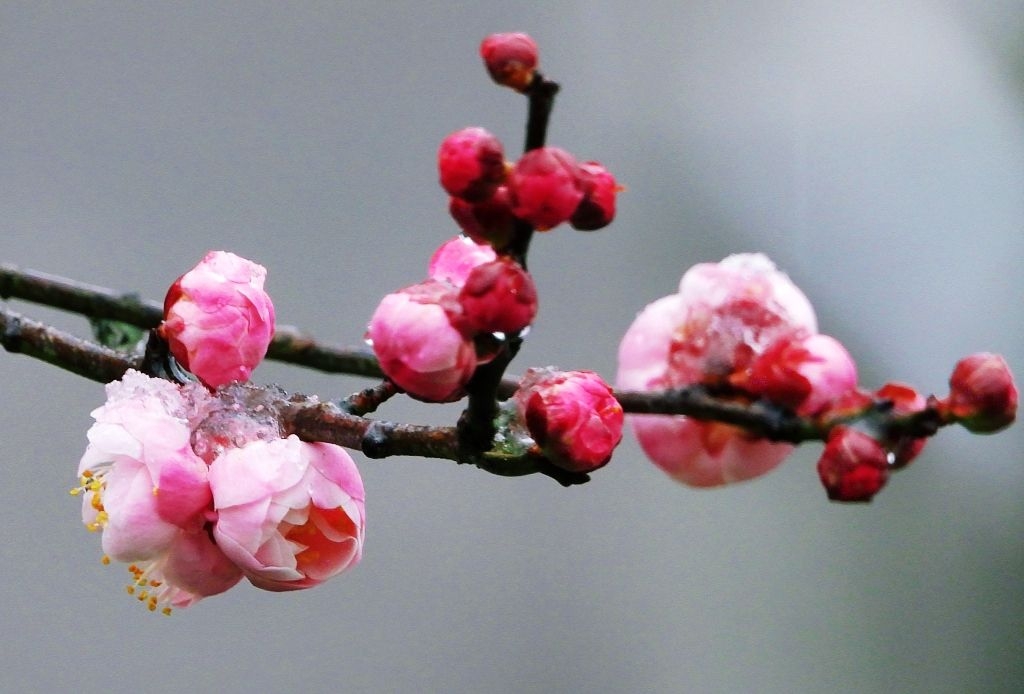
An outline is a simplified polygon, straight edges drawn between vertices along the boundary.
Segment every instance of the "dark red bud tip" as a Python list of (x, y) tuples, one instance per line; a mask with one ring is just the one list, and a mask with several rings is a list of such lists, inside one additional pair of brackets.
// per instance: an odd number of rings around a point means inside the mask
[(889, 473), (887, 452), (872, 436), (845, 426), (837, 426), (831, 432), (817, 467), (820, 478), (830, 500), (846, 502), (868, 502), (887, 483)]
[(950, 395), (943, 405), (950, 415), (966, 428), (974, 433), (992, 433), (1007, 427), (1015, 420), (1018, 400), (1018, 392), (1006, 361), (999, 354), (979, 353), (962, 358), (956, 365), (950, 379)]
[(500, 185), (491, 197), (479, 202), (472, 203), (454, 196), (450, 198), (449, 212), (464, 234), (479, 244), (489, 244), (494, 248), (499, 250), (505, 248), (512, 239), (514, 233), (515, 217), (512, 212), (507, 188)]
[(598, 162), (590, 161), (579, 165), (579, 177), (584, 194), (583, 198), (570, 219), (570, 223), (576, 230), (587, 231), (598, 230), (610, 224), (615, 217), (617, 193), (622, 190), (611, 173)]
[(538, 46), (531, 37), (523, 33), (496, 33), (488, 36), (481, 42), (480, 53), (489, 74), (496, 83), (522, 92), (529, 86), (533, 79), (539, 56)]

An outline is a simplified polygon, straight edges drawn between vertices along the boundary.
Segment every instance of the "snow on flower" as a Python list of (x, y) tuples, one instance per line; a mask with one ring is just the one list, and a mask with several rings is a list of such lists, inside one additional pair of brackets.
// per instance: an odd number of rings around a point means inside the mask
[(122, 379), (107, 385), (108, 402), (91, 413), (96, 421), (87, 433), (89, 443), (79, 465), (80, 487), (72, 492), (83, 496), (83, 521), (89, 530), (101, 531), (105, 561), (131, 562), (130, 571), (133, 577), (131, 591), (152, 609), (184, 606), (227, 589), (241, 578), (241, 572), (227, 565), (226, 559), (208, 539), (205, 513), (212, 502), (207, 466), (190, 447), (191, 427), (206, 415), (211, 397), (198, 385), (183, 387), (130, 370)]
[[(695, 383), (726, 384), (731, 374), (750, 367), (756, 357), (765, 351), (774, 341), (785, 336), (816, 333), (817, 327), (814, 311), (804, 294), (763, 254), (737, 254), (716, 263), (698, 264), (683, 275), (677, 293), (653, 302), (638, 315), (620, 343), (617, 387), (645, 391), (690, 385)], [(630, 417), (639, 442), (652, 461), (677, 480), (695, 486), (713, 486), (751, 478), (772, 470), (793, 450), (791, 445), (755, 439), (735, 427), (718, 423), (705, 423), (681, 416), (639, 415)]]

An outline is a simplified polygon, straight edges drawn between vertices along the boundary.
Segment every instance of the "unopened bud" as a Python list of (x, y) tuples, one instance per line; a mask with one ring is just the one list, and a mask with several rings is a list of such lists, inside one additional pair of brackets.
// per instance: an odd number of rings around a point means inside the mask
[(559, 372), (551, 370), (531, 369), (525, 377), (515, 397), (522, 417), (532, 437), (553, 464), (573, 472), (588, 472), (606, 465), (621, 439), (624, 416), (622, 408), (609, 387), (598, 374), (588, 371)]
[(489, 74), (496, 83), (521, 91), (525, 90), (533, 79), (538, 60), (538, 47), (532, 38), (524, 33), (496, 33), (485, 37), (480, 46), (480, 53)]
[(459, 297), (467, 325), (475, 330), (486, 333), (500, 332), (509, 335), (515, 335), (532, 323), (537, 311), (537, 292), (532, 278), (520, 265), (510, 258), (505, 257), (477, 266), (472, 270), (460, 292)]
[(978, 353), (963, 358), (956, 365), (950, 379), (950, 396), (944, 404), (950, 415), (966, 428), (974, 433), (992, 433), (1004, 428), (1015, 420), (1018, 398), (1018, 394), (1013, 377), (1006, 362), (1001, 355), (989, 353)]
[(886, 483), (889, 475), (887, 454), (884, 448), (872, 437), (856, 429), (841, 425), (834, 428), (828, 438), (825, 448), (817, 465), (819, 475), (830, 500), (848, 502), (868, 502)]
[(479, 201), (488, 198), (504, 180), (506, 173), (503, 148), (498, 138), (483, 128), (477, 127), (468, 127), (448, 135), (441, 143), (438, 153), (439, 178), (441, 186), (451, 195), (469, 201)]
[(513, 213), (539, 230), (547, 230), (569, 220), (576, 210), (583, 196), (577, 162), (569, 153), (556, 147), (544, 147), (526, 152), (515, 165), (507, 181)]

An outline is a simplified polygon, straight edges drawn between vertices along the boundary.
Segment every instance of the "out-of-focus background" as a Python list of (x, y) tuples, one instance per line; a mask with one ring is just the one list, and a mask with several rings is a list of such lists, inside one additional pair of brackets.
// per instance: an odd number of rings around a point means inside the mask
[[(535, 240), (530, 263), (541, 293), (541, 314), (515, 368), (551, 364), (614, 374), (617, 343), (639, 308), (673, 290), (687, 266), (742, 251), (766, 251), (812, 297), (823, 331), (841, 339), (858, 359), (865, 387), (896, 378), (941, 394), (954, 361), (971, 351), (999, 351), (1024, 375), (1022, 264), (1024, 257), (1024, 2), (927, 0), (902, 2), (719, 2), (393, 2), (5, 2), (0, 5), (0, 260), (160, 298), (171, 281), (212, 248), (232, 250), (266, 265), (279, 317), (331, 343), (356, 345), (380, 296), (423, 278), (429, 253), (455, 231), (436, 180), (435, 149), (447, 132), (479, 124), (500, 135), (513, 155), (521, 143), (525, 106), (522, 97), (491, 85), (477, 57), (478, 41), (492, 31), (526, 30), (539, 41), (545, 73), (563, 84), (548, 140), (610, 167), (626, 186), (615, 225), (592, 235), (561, 228)], [(167, 618), (152, 615), (123, 593), (124, 567), (100, 566), (99, 538), (81, 528), (77, 501), (67, 496), (102, 387), (27, 358), (0, 353), (4, 485), (0, 485), (0, 688), (5, 691), (612, 692), (945, 692), (1017, 690), (1024, 676), (1024, 428), (985, 438), (946, 430), (869, 507), (829, 504), (813, 470), (820, 446), (807, 445), (776, 473), (750, 483), (707, 492), (680, 487), (647, 462), (630, 440), (589, 485), (566, 490), (546, 478), (503, 479), (441, 461), (358, 459), (367, 486), (368, 536), (364, 561), (356, 570), (313, 591), (272, 595), (244, 585)], [(254, 380), (335, 398), (368, 382), (266, 364)], [(380, 415), (404, 421), (452, 422), (457, 410), (394, 402)], [(84, 321), (13, 302), (15, 308), (86, 334)]]

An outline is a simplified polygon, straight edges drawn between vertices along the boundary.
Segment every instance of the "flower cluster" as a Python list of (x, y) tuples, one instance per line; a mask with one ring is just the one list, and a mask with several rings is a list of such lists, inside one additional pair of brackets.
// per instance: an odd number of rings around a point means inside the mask
[(371, 318), (366, 335), (386, 375), (412, 397), (429, 402), (445, 402), (459, 399), (478, 365), (494, 358), (496, 341), (521, 332), (533, 321), (537, 310), (537, 294), (532, 278), (518, 263), (507, 257), (499, 257), (491, 246), (458, 236), (442, 244), (431, 258), (428, 268), (428, 279), (385, 296)]
[(365, 521), (363, 484), (354, 462), (344, 449), (327, 443), (306, 443), (293, 436), (285, 438), (265, 392), (234, 383), (258, 364), (273, 330), (273, 309), (262, 290), (263, 268), (231, 254), (210, 253), (197, 268), (180, 278), (170, 290), (162, 331), (177, 358), (203, 381), (181, 385), (133, 371), (107, 386), (107, 402), (91, 414), (95, 420), (87, 435), (89, 443), (79, 465), (80, 486), (71, 492), (83, 496), (83, 522), (89, 530), (101, 531), (104, 561), (129, 562), (130, 592), (152, 610), (170, 611), (231, 588), (244, 577), (259, 588), (280, 591), (312, 587), (356, 564), (361, 557)]
[[(903, 433), (879, 413), (908, 419), (930, 411), (937, 421), (959, 422), (973, 431), (993, 431), (1008, 425), (1016, 417), (1017, 393), (1009, 369), (999, 355), (982, 354), (964, 358), (954, 370), (949, 398), (927, 400), (907, 384), (888, 383), (872, 393), (858, 388), (855, 364), (846, 349), (834, 338), (818, 333), (813, 309), (804, 294), (762, 254), (739, 254), (717, 263), (698, 264), (683, 276), (678, 293), (652, 303), (640, 313), (620, 343), (618, 386), (642, 391), (702, 385), (744, 404), (759, 400), (802, 417), (829, 433), (817, 470), (830, 499), (841, 501), (869, 501), (887, 482), (890, 470), (906, 466), (921, 452), (926, 439)], [(792, 449), (792, 445), (759, 438), (735, 426), (680, 416), (636, 415), (632, 423), (641, 446), (654, 463), (680, 481), (693, 486), (712, 486), (753, 478), (776, 468)]]

